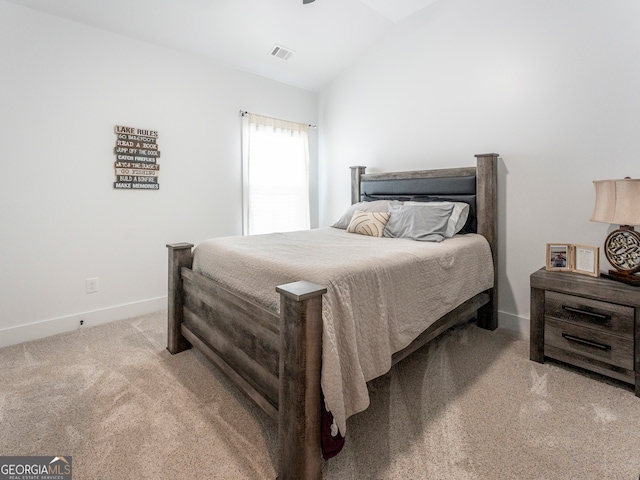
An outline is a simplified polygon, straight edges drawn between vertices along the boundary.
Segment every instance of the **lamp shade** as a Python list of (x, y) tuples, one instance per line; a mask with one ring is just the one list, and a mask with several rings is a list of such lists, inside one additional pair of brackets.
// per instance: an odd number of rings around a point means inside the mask
[(595, 186), (596, 194), (596, 201), (594, 211), (590, 221), (602, 222), (612, 224), (633, 226), (640, 225), (640, 179), (625, 178), (618, 180), (597, 180), (593, 182)]

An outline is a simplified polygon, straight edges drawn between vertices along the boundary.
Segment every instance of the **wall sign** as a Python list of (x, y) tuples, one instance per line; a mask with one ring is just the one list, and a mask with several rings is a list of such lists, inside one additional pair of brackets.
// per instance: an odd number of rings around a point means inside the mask
[(158, 190), (160, 186), (158, 180), (160, 166), (156, 163), (161, 155), (157, 145), (158, 131), (115, 125), (115, 132), (117, 137), (114, 152), (116, 156), (115, 167), (116, 181), (114, 185), (114, 189), (137, 189)]

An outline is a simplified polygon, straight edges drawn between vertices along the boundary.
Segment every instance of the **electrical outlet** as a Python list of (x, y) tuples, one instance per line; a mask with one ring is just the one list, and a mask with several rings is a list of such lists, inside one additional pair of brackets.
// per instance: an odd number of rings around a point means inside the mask
[(91, 293), (95, 293), (98, 292), (98, 278), (88, 278), (90, 279), (86, 279), (86, 292), (87, 294)]

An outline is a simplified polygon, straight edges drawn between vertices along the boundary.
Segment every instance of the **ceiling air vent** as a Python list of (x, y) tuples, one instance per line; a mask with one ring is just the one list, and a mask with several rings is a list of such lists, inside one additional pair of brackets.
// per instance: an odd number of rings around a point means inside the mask
[(276, 44), (273, 47), (270, 51), (270, 55), (278, 58), (283, 60), (287, 60), (292, 56), (294, 52), (291, 50)]

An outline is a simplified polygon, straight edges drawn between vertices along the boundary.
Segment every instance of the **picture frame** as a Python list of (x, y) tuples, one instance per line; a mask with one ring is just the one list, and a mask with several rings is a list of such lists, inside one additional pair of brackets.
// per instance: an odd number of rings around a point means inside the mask
[(573, 245), (573, 266), (572, 271), (596, 277), (599, 277), (599, 247), (595, 247), (586, 245)]
[(578, 244), (558, 243), (547, 243), (546, 254), (546, 269), (552, 271), (567, 271), (598, 277), (599, 275), (599, 247)]
[(553, 243), (547, 243), (546, 256), (546, 269), (552, 271), (570, 271), (571, 269), (570, 261), (571, 255), (571, 244)]

